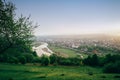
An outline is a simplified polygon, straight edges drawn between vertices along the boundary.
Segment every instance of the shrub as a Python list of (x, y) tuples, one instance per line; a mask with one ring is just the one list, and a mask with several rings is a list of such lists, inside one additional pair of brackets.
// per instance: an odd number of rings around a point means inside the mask
[(77, 58), (69, 58), (71, 63), (71, 65), (73, 65), (77, 66), (81, 65), (81, 59)]
[(61, 58), (58, 63), (61, 65), (72, 66), (79, 66), (81, 64), (81, 60), (77, 58)]
[(98, 66), (99, 62), (99, 61), (98, 57), (95, 53), (92, 57), (91, 63), (93, 63), (90, 65), (94, 66)]
[(86, 65), (90, 65), (91, 63), (90, 59), (91, 61), (91, 56), (89, 56), (83, 60), (83, 63)]
[(34, 51), (33, 53), (32, 51), (33, 56), (37, 57), (37, 53)]
[(15, 80), (13, 78), (9, 78), (8, 80)]
[(120, 75), (115, 75), (114, 78), (120, 78)]
[(26, 62), (30, 63), (33, 62), (34, 56), (32, 54), (28, 53), (24, 53), (24, 55), (22, 55), (26, 58)]
[(114, 78), (120, 78), (120, 75), (115, 75)]
[(99, 59), (97, 55), (95, 54), (92, 56), (88, 56), (85, 60), (84, 58), (83, 62), (85, 65), (94, 66), (99, 66)]
[(113, 62), (112, 55), (111, 54), (107, 54), (105, 57), (105, 64), (108, 63)]
[(41, 61), (40, 57), (34, 57), (33, 62), (36, 63), (40, 63)]
[(46, 78), (48, 76), (43, 75), (41, 76), (37, 77), (39, 78)]
[(103, 67), (105, 63), (105, 57), (99, 57), (99, 66)]
[(115, 63), (116, 61), (120, 61), (120, 55), (116, 55), (118, 54), (114, 55), (108, 54), (104, 57), (99, 57), (99, 66), (103, 66), (109, 63)]
[(11, 58), (10, 56), (8, 60), (10, 60), (7, 62), (12, 63), (18, 64), (17, 63), (19, 62), (18, 58), (12, 56)]
[(114, 63), (109, 63), (104, 66), (103, 71), (103, 72), (108, 73), (120, 73), (120, 61), (118, 61)]
[(50, 59), (50, 64), (57, 64), (57, 55), (54, 54), (49, 57)]
[(60, 76), (65, 76), (65, 74), (60, 74)]
[(6, 61), (6, 57), (4, 55), (0, 55), (0, 62), (5, 62)]
[(68, 66), (72, 64), (71, 63), (70, 59), (64, 58), (62, 59), (61, 59), (59, 63), (60, 65), (64, 65)]
[(88, 72), (88, 75), (93, 75), (93, 72)]
[(48, 56), (43, 55), (41, 58), (41, 65), (46, 66), (48, 66), (50, 64), (50, 60)]
[(104, 75), (102, 75), (101, 78), (106, 78), (106, 76)]
[(26, 62), (26, 60), (25, 56), (19, 56), (18, 58), (20, 63), (23, 64), (27, 63)]

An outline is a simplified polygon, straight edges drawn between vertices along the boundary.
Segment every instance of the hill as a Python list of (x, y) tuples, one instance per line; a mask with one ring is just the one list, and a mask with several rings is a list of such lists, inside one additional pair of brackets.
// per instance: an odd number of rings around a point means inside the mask
[(45, 66), (40, 66), (24, 65), (17, 65), (13, 64), (15, 65), (7, 64), (0, 64), (0, 80), (119, 80), (120, 78), (118, 78), (116, 77), (118, 76), (120, 77), (120, 75), (118, 74), (108, 74), (102, 73), (101, 69), (99, 68), (95, 68), (83, 66), (77, 67), (73, 66), (75, 67), (61, 66), (49, 66), (43, 67)]

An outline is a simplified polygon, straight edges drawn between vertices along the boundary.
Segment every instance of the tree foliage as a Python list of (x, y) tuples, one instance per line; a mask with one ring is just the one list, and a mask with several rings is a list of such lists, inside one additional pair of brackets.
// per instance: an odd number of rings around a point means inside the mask
[(50, 56), (50, 64), (56, 64), (57, 62), (57, 55), (53, 54)]
[(91, 56), (88, 56), (85, 60), (84, 58), (83, 62), (85, 65), (95, 66), (99, 66), (99, 60), (97, 55), (95, 54)]
[(103, 71), (106, 73), (120, 73), (120, 61), (116, 61), (115, 63), (109, 63), (104, 66)]
[(21, 15), (20, 17), (16, 18), (15, 9), (16, 9), (15, 5), (11, 2), (7, 2), (4, 0), (0, 0), (0, 53), (3, 53), (8, 49), (12, 47), (19, 48), (21, 48), (21, 51), (25, 51), (29, 49), (30, 49), (33, 35), (33, 31), (36, 26), (37, 28), (37, 25), (33, 25), (32, 20), (31, 22), (29, 17), (24, 17)]
[(50, 60), (48, 56), (43, 55), (41, 58), (41, 65), (46, 66), (48, 66), (50, 64)]

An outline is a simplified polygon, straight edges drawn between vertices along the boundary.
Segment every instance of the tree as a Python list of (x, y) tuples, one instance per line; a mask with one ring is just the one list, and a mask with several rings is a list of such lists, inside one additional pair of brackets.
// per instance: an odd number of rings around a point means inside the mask
[(15, 10), (16, 9), (15, 5), (11, 2), (7, 2), (4, 0), (0, 0), (0, 53), (3, 53), (8, 49), (12, 47), (16, 48), (20, 48), (20, 51), (27, 52), (25, 51), (30, 51), (32, 40), (34, 27), (35, 29), (37, 26), (38, 25), (33, 25), (32, 21), (30, 21), (30, 17), (24, 17), (21, 15), (20, 17), (16, 18), (14, 17), (16, 17)]
[(83, 63), (86, 65), (91, 65), (91, 56), (89, 56), (83, 60)]
[(92, 57), (91, 63), (93, 63), (90, 65), (94, 66), (98, 66), (99, 64), (99, 60), (97, 55), (95, 53)]
[(99, 64), (99, 59), (97, 55), (95, 54), (93, 55), (91, 56), (93, 57), (89, 56), (85, 59), (84, 58), (83, 62), (85, 65), (94, 66), (98, 66)]

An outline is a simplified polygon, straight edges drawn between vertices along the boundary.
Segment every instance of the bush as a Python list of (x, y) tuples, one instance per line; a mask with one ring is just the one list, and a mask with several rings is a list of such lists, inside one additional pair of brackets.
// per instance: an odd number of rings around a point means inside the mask
[(88, 72), (88, 75), (93, 75), (93, 72)]
[(36, 52), (34, 52), (36, 51), (32, 52), (33, 56), (37, 57), (38, 56)]
[(9, 57), (9, 61), (7, 62), (12, 63), (18, 64), (17, 63), (19, 62), (18, 58), (11, 56), (13, 57)]
[(91, 61), (92, 64), (90, 65), (94, 66), (98, 66), (99, 64), (99, 60), (97, 55), (95, 53), (92, 57), (92, 63)]
[(113, 62), (112, 55), (111, 54), (107, 54), (105, 57), (105, 64), (112, 62)]
[(120, 75), (115, 75), (114, 78), (120, 78)]
[(77, 58), (69, 58), (71, 63), (71, 65), (73, 65), (77, 66), (81, 65), (81, 59)]
[(114, 63), (109, 63), (104, 66), (103, 71), (103, 72), (108, 73), (120, 73), (120, 61), (118, 61)]
[(65, 58), (61, 59), (59, 63), (60, 65), (64, 65), (68, 66), (72, 64), (71, 63), (69, 59)]
[(23, 64), (27, 63), (26, 62), (26, 60), (25, 56), (19, 56), (18, 58), (20, 63)]
[(8, 56), (2, 55), (0, 53), (0, 62), (7, 62)]
[(22, 55), (26, 58), (26, 62), (29, 63), (33, 62), (34, 56), (32, 54), (28, 53), (24, 53), (24, 55)]
[(89, 56), (83, 60), (83, 63), (86, 65), (91, 65), (91, 56)]
[(50, 60), (48, 56), (43, 55), (41, 58), (41, 65), (46, 66), (48, 66), (50, 64)]
[(36, 63), (40, 63), (41, 61), (40, 57), (34, 57), (33, 62)]
[(77, 58), (61, 58), (58, 63), (61, 65), (72, 66), (79, 66), (81, 64), (81, 60)]
[(103, 67), (105, 64), (105, 57), (99, 57), (99, 66)]
[(101, 78), (106, 78), (106, 76), (104, 75), (102, 75)]
[(99, 66), (99, 59), (97, 55), (95, 54), (92, 56), (88, 56), (85, 60), (84, 58), (83, 62), (85, 65), (94, 66)]
[(65, 74), (60, 74), (60, 76), (65, 76)]
[(50, 64), (57, 64), (57, 55), (54, 54), (49, 57), (50, 59)]

